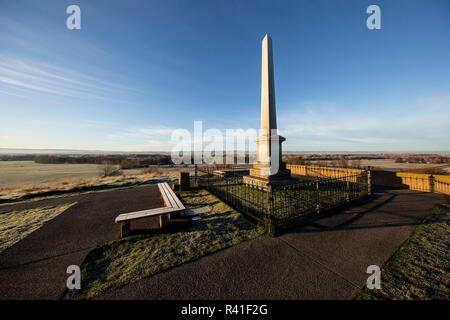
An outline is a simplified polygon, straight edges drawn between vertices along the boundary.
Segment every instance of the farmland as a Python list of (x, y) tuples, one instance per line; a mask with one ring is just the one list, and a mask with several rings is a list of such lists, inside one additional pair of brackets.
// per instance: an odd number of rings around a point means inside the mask
[(31, 161), (0, 161), (0, 202), (16, 201), (52, 195), (56, 193), (61, 193), (78, 192), (82, 190), (94, 190), (122, 187), (126, 187), (158, 180), (163, 179), (167, 181), (173, 181), (177, 178), (180, 171), (186, 171), (193, 175), (193, 167), (179, 166), (151, 166), (150, 168), (130, 169), (124, 169), (120, 170), (118, 165), (111, 165), (113, 171), (109, 174), (105, 176), (104, 169), (104, 165), (94, 164), (42, 164)]
[(33, 161), (0, 161), (0, 188), (34, 185), (41, 184), (50, 184), (62, 181), (72, 181), (97, 177), (99, 177), (101, 173), (101, 166), (96, 164), (40, 164)]

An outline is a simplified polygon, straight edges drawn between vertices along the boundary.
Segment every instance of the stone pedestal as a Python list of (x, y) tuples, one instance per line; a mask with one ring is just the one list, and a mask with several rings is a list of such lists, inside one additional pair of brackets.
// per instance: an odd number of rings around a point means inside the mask
[(289, 169), (286, 168), (286, 164), (282, 160), (282, 150), (281, 145), (285, 138), (278, 135), (274, 135), (272, 136), (261, 136), (256, 139), (257, 145), (257, 162), (253, 164), (253, 168), (250, 169), (248, 176), (244, 176), (243, 179), (244, 183), (262, 189), (269, 189), (268, 185), (276, 186), (293, 184), (298, 182), (297, 179), (291, 177), (291, 173)]

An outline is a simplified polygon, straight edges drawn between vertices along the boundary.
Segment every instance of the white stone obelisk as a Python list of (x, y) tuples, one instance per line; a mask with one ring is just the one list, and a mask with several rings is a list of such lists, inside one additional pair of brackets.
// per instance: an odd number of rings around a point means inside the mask
[(259, 137), (256, 139), (257, 145), (257, 160), (250, 171), (250, 175), (244, 177), (244, 182), (250, 184), (257, 185), (265, 188), (268, 184), (285, 183), (290, 181), (290, 170), (287, 170), (285, 165), (282, 161), (282, 155), (281, 144), (286, 139), (278, 134), (277, 128), (275, 93), (272, 40), (267, 33), (262, 42), (262, 67), (261, 90), (261, 128)]
[(275, 90), (274, 79), (273, 53), (272, 46), (272, 40), (267, 33), (262, 42), (262, 69), (261, 76), (262, 74), (261, 83), (261, 129), (264, 130), (277, 129), (276, 116)]

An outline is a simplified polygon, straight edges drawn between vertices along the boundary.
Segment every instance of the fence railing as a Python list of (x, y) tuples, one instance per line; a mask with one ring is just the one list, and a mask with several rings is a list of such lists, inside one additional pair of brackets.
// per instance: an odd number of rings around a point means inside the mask
[(343, 176), (337, 178), (317, 179), (284, 186), (272, 186), (267, 189), (263, 189), (253, 186), (244, 183), (242, 175), (229, 176), (225, 177), (208, 173), (198, 177), (197, 182), (199, 186), (204, 187), (228, 204), (238, 210), (266, 224), (270, 233), (275, 234), (278, 230), (294, 226), (314, 218), (331, 209), (361, 198), (370, 194), (369, 172), (361, 171), (360, 173)]
[(433, 178), (428, 178), (433, 180), (432, 181), (432, 183), (430, 183), (432, 186), (432, 192), (442, 193), (448, 195), (450, 195), (450, 176), (446, 175), (434, 175)]
[(287, 164), (287, 169), (291, 170), (291, 174), (297, 175), (308, 176), (324, 177), (331, 178), (337, 178), (345, 176), (353, 175), (358, 174), (364, 171), (364, 169), (348, 168), (329, 167), (315, 166), (299, 165), (295, 165)]
[[(416, 191), (440, 193), (450, 195), (450, 176), (448, 175), (425, 174), (408, 172), (398, 172), (378, 170), (371, 170), (373, 184), (381, 186), (407, 188)], [(288, 163), (287, 168), (295, 175), (329, 178), (335, 178), (347, 176), (360, 173), (364, 169), (328, 167), (315, 166), (297, 165), (289, 165)]]
[(411, 190), (429, 192), (441, 193), (446, 194), (450, 194), (450, 176), (442, 175), (418, 174), (413, 173), (409, 173), (397, 172), (396, 177), (400, 178), (402, 184), (406, 186)]

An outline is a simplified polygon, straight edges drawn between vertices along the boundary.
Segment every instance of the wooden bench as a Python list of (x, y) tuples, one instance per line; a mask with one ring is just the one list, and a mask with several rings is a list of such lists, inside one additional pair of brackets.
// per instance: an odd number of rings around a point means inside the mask
[(165, 207), (156, 208), (152, 209), (139, 211), (128, 213), (121, 214), (115, 218), (115, 223), (121, 223), (121, 237), (125, 237), (129, 235), (131, 222), (133, 220), (142, 219), (151, 217), (155, 217), (159, 216), (159, 224), (161, 228), (165, 227), (170, 220), (170, 213), (179, 213), (185, 210), (184, 206), (170, 187), (167, 183), (158, 183), (157, 185), (165, 203)]

